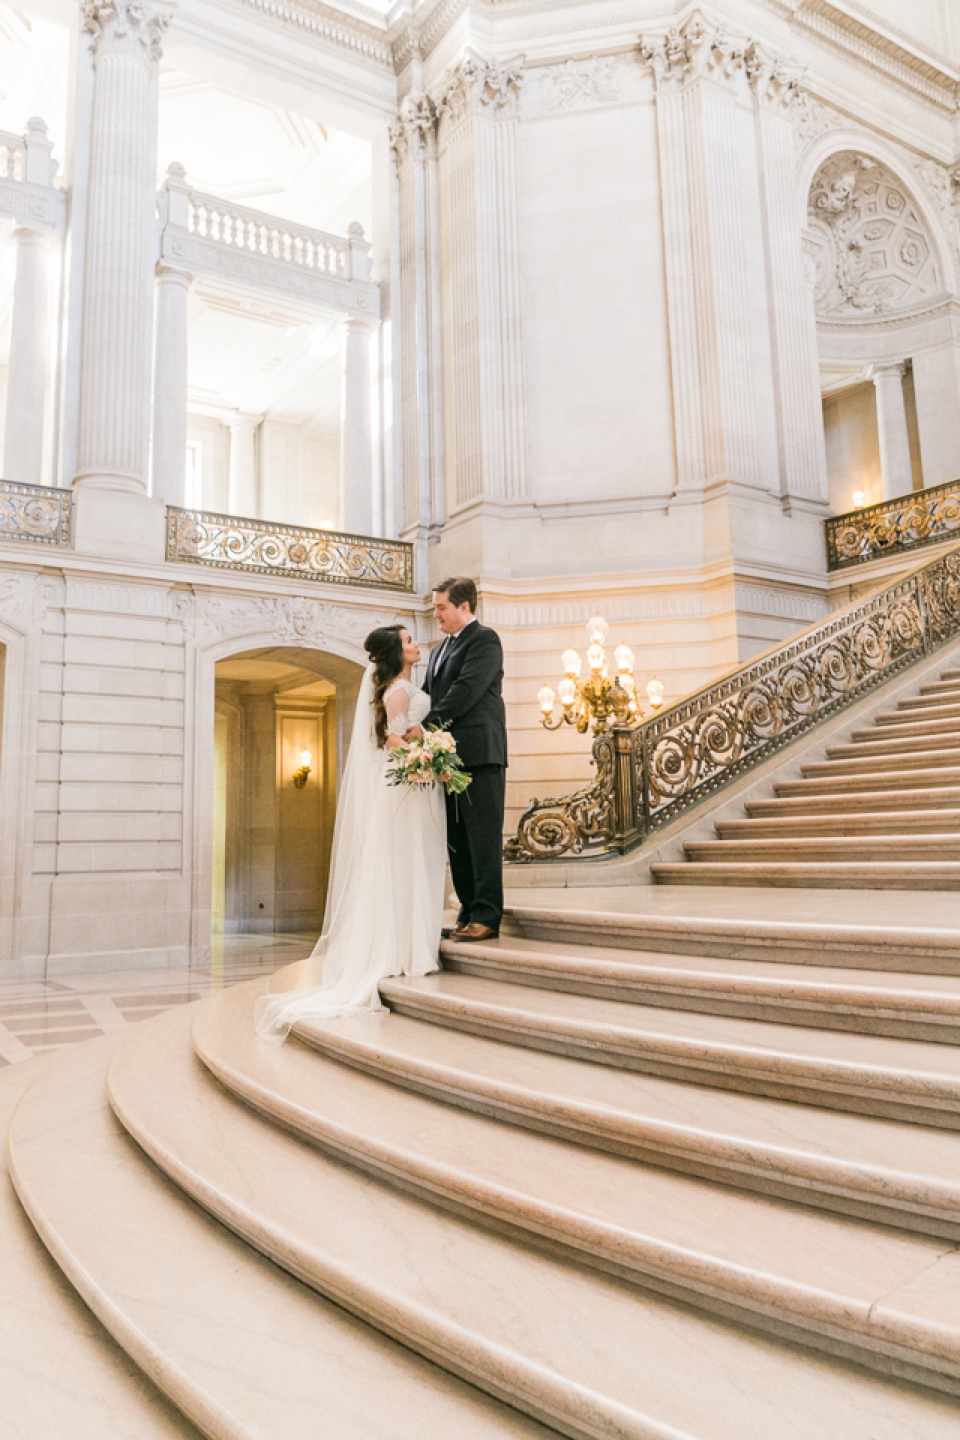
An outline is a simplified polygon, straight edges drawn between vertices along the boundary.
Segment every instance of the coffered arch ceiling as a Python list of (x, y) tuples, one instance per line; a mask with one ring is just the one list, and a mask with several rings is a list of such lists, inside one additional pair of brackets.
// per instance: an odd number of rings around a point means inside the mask
[(815, 306), (819, 318), (864, 318), (928, 304), (945, 293), (943, 268), (936, 243), (908, 189), (886, 164), (863, 153), (849, 150), (832, 154), (817, 170), (808, 198), (808, 229), (816, 252)]

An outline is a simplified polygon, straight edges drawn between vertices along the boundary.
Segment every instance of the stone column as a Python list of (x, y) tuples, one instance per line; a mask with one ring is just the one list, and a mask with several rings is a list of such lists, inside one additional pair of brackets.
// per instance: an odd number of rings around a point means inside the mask
[(365, 320), (350, 317), (344, 324), (340, 455), (341, 486), (340, 527), (346, 532), (361, 535), (371, 535), (373, 531), (373, 441), (371, 395), (371, 340), (375, 329)]
[(401, 388), (402, 509), (400, 533), (418, 546), (418, 554), (423, 557), (428, 537), (442, 522), (442, 416), (436, 377), (440, 370), (437, 266), (436, 113), (434, 103), (426, 93), (407, 94), (388, 133), (396, 161), (399, 197), (399, 236)]
[(873, 366), (871, 377), (875, 386), (880, 453), (884, 498), (889, 499), (907, 494), (913, 490), (912, 465), (902, 380), (905, 368), (902, 361)]
[(93, 37), (95, 73), (84, 280), (84, 311), (80, 387), (77, 486), (145, 495), (148, 477), (155, 206), (157, 71), (161, 40), (173, 7), (151, 0), (87, 0), (84, 12), (86, 29)]
[(445, 448), (448, 499), (457, 507), (475, 500), (518, 501), (527, 495), (525, 398), (523, 364), (517, 141), (519, 97), (523, 82), (523, 62), (490, 63), (468, 49), (451, 74), (439, 99), (438, 155), (444, 292), (443, 375), (446, 421)]
[(227, 420), (230, 432), (229, 497), (228, 510), (231, 515), (252, 519), (259, 518), (259, 494), (257, 452), (257, 432), (262, 416), (239, 412)]
[(7, 379), (3, 465), (3, 478), (20, 483), (41, 484), (47, 362), (49, 347), (49, 258), (50, 234), (20, 224), (14, 230), (17, 255)]
[(154, 494), (168, 505), (183, 506), (185, 502), (188, 356), (187, 306), (191, 275), (171, 266), (161, 265), (157, 271), (156, 296), (156, 337), (154, 370), (152, 488)]

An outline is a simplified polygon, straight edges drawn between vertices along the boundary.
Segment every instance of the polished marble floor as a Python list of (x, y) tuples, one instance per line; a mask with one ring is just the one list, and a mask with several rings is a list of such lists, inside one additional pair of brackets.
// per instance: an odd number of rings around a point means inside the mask
[(82, 974), (50, 980), (0, 984), (0, 1068), (59, 1048), (86, 1040), (152, 1017), (176, 1006), (189, 1003), (227, 986), (267, 974), (310, 953), (315, 941), (315, 935), (231, 935), (214, 940), (211, 962), (206, 969), (152, 970)]

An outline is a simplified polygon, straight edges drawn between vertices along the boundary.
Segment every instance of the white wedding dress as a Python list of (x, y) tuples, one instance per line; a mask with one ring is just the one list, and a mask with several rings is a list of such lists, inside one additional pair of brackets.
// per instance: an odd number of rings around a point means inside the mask
[[(390, 786), (386, 779), (387, 750), (378, 748), (373, 707), (373, 666), (368, 666), (360, 689), (351, 744), (341, 786), (323, 933), (303, 970), (296, 990), (267, 994), (256, 1003), (256, 1030), (262, 1038), (280, 1042), (299, 1019), (326, 1019), (382, 1009), (377, 982), (391, 975), (423, 975), (437, 969), (446, 863), (446, 825), (443, 793), (431, 787)], [(430, 706), (429, 697), (409, 681), (397, 680), (384, 695), (390, 733), (400, 735), (425, 718)]]

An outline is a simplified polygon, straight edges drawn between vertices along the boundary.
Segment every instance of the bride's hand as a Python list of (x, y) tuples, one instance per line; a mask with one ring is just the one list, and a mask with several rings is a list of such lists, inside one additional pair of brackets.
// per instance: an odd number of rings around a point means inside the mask
[(424, 740), (424, 732), (422, 726), (418, 725), (413, 725), (406, 733), (404, 737), (404, 743), (408, 743), (414, 740)]

